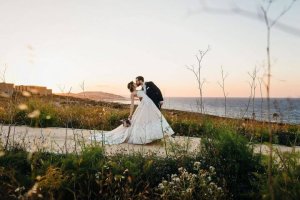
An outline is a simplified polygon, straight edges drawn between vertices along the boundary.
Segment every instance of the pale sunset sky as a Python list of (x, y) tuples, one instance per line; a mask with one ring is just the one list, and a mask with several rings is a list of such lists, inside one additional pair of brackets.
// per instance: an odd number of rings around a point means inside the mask
[[(222, 96), (222, 91), (217, 83), (221, 80), (220, 67), (223, 66), (225, 72), (229, 74), (226, 80), (226, 88), (229, 93), (229, 97), (249, 97), (249, 73), (256, 66), (261, 67), (266, 60), (266, 29), (263, 21), (252, 19), (235, 14), (220, 14), (201, 11), (201, 0), (23, 0), (0, 0), (0, 69), (2, 73), (7, 64), (6, 77), (6, 82), (12, 82), (16, 84), (47, 86), (57, 93), (64, 85), (66, 91), (72, 86), (72, 92), (80, 92), (80, 84), (85, 81), (85, 91), (101, 91), (124, 95), (129, 95), (126, 85), (138, 75), (143, 75), (146, 80), (151, 80), (159, 86), (165, 96), (198, 96), (196, 81), (192, 73), (185, 68), (186, 65), (197, 64), (195, 56), (199, 49), (206, 49), (209, 44), (211, 49), (203, 63), (202, 75), (206, 80), (204, 87), (204, 96)], [(274, 27), (272, 31), (271, 46), (273, 67), (271, 93), (275, 97), (300, 97), (300, 35), (291, 34)], [(228, 9), (234, 1), (239, 7), (255, 13), (259, 12), (260, 0), (209, 0), (207, 4), (215, 8)], [(281, 18), (280, 22), (300, 30), (300, 1), (297, 1), (288, 13)], [(275, 16), (291, 1), (285, 0), (278, 0), (271, 9), (271, 16)], [(260, 68), (259, 77), (265, 69)], [(259, 91), (257, 85), (257, 96)]]

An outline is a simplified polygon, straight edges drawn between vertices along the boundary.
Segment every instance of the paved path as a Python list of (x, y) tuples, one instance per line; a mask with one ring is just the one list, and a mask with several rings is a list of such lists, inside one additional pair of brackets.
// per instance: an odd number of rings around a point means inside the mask
[[(68, 151), (69, 152), (80, 151), (81, 147), (96, 143), (91, 139), (94, 135), (103, 133), (103, 131), (80, 129), (75, 129), (57, 128), (53, 127), (49, 128), (33, 128), (25, 126), (8, 126), (0, 124), (0, 136), (3, 146), (6, 142), (8, 133), (10, 132), (9, 143), (14, 145), (18, 144), (32, 152), (42, 149), (48, 151), (60, 153)], [(201, 143), (201, 138), (177, 136), (174, 138), (168, 138), (150, 144), (142, 145), (137, 145), (125, 143), (116, 145), (104, 145), (107, 154), (140, 152), (145, 153), (155, 153), (159, 155), (166, 155), (166, 149), (171, 154), (177, 154), (183, 152), (193, 152), (199, 148)], [(268, 147), (265, 145), (255, 145), (254, 151), (258, 153), (261, 150), (263, 154), (268, 154)], [(284, 152), (291, 151), (294, 150), (290, 147), (279, 145), (274, 145), (274, 149)], [(300, 147), (296, 147), (295, 150), (300, 153)], [(102, 145), (101, 143), (97, 142), (97, 144)]]

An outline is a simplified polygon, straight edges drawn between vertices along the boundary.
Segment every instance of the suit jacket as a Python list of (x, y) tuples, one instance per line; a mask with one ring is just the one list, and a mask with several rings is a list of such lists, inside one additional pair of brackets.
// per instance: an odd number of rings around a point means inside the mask
[(163, 97), (161, 92), (159, 88), (151, 81), (149, 82), (145, 82), (145, 87), (147, 96), (153, 101), (156, 106), (160, 109), (160, 102), (163, 101)]

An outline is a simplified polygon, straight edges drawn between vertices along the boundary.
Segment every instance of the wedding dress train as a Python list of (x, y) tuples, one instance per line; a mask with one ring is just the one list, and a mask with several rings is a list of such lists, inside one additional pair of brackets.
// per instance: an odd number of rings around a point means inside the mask
[(143, 99), (137, 107), (132, 117), (131, 123), (131, 127), (125, 127), (122, 125), (111, 131), (102, 133), (98, 133), (91, 139), (95, 139), (98, 141), (102, 141), (106, 144), (119, 144), (125, 142), (135, 144), (144, 144), (149, 143), (155, 140), (161, 139), (165, 136), (169, 136), (175, 133), (174, 132), (160, 111), (155, 105), (149, 97), (142, 91), (137, 91), (137, 96)]

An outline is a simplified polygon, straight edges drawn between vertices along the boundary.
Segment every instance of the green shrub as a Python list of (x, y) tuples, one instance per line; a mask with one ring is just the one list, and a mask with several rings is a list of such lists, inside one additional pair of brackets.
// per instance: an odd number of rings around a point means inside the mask
[(263, 169), (260, 163), (259, 156), (255, 155), (252, 150), (248, 145), (247, 140), (242, 136), (237, 134), (232, 130), (228, 128), (224, 128), (222, 129), (218, 129), (212, 137), (203, 140), (202, 150), (200, 154), (203, 159), (203, 165), (209, 168), (209, 166), (215, 166), (217, 174), (220, 174), (220, 177), (226, 180), (227, 187), (229, 191), (233, 196), (236, 199), (254, 198), (256, 193), (259, 191), (259, 178), (254, 174), (258, 173), (262, 173)]
[[(57, 115), (58, 115), (56, 111), (54, 106), (50, 103), (45, 103), (41, 102), (38, 100), (30, 100), (27, 102), (28, 106), (28, 110), (17, 110), (14, 116), (14, 122), (19, 125), (26, 125), (34, 127), (48, 127), (59, 126)], [(41, 113), (39, 115), (33, 118), (29, 118), (29, 114), (34, 111), (37, 110)]]
[(201, 122), (197, 122), (189, 120), (184, 120), (178, 121), (180, 120), (175, 121), (170, 124), (172, 128), (177, 135), (186, 136), (199, 137), (211, 134), (213, 131), (214, 130), (214, 126), (211, 120), (204, 118)]
[[(275, 199), (286, 200), (298, 200), (300, 196), (300, 154), (295, 152), (289, 153), (291, 152), (282, 153), (277, 150), (273, 162), (273, 187), (274, 195)], [(268, 182), (264, 180), (264, 185), (262, 189), (262, 194), (265, 199), (271, 199), (268, 190)]]
[(5, 152), (5, 155), (1, 156), (0, 157), (0, 166), (2, 169), (2, 176), (0, 176), (0, 185), (3, 184), (2, 186), (8, 185), (10, 181), (14, 181), (16, 185), (16, 186), (21, 187), (21, 186), (28, 187), (32, 184), (31, 177), (31, 167), (30, 162), (28, 159), (28, 153), (24, 151), (21, 149), (13, 149), (10, 151)]
[(298, 146), (300, 145), (300, 134), (296, 132), (286, 132), (278, 131), (277, 133), (276, 131), (277, 140), (278, 138), (278, 143), (282, 145), (293, 146), (295, 145)]
[(58, 122), (58, 120), (56, 114), (53, 112), (52, 112), (45, 110), (44, 111), (42, 108), (41, 113), (38, 120), (39, 120), (39, 127), (54, 127), (59, 125)]
[(30, 124), (30, 120), (27, 116), (27, 112), (22, 110), (23, 111), (17, 111), (14, 117), (14, 121), (19, 125), (28, 125)]
[(119, 121), (125, 118), (128, 118), (128, 114), (126, 113), (120, 113), (113, 112), (109, 113), (106, 117), (106, 122), (108, 122), (104, 125), (106, 129), (104, 130), (111, 130), (117, 127), (122, 123)]
[(263, 129), (260, 131), (260, 135), (259, 136), (258, 141), (265, 142), (269, 142), (269, 138), (270, 136), (268, 131), (265, 127), (265, 129)]

